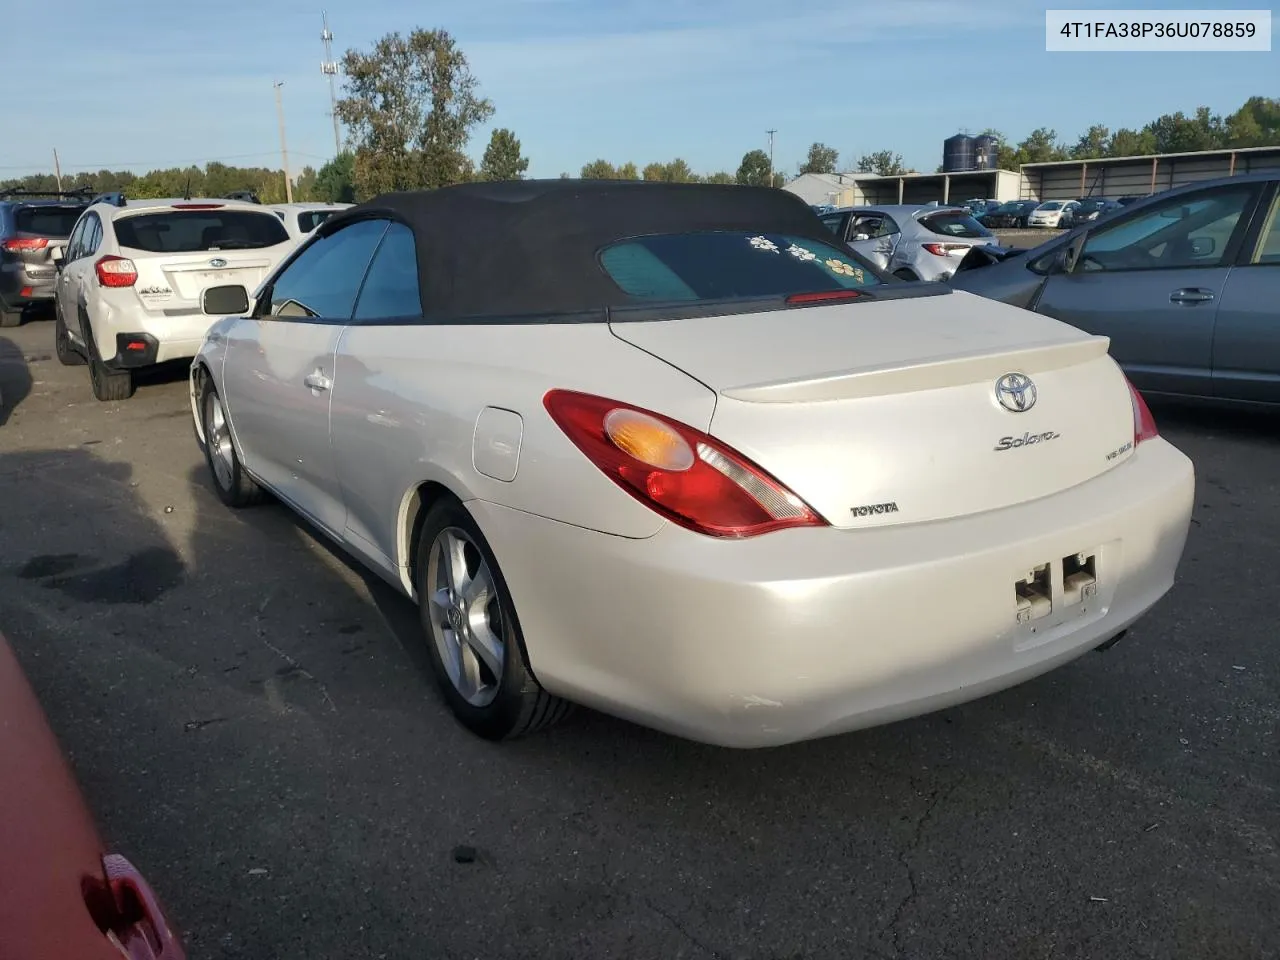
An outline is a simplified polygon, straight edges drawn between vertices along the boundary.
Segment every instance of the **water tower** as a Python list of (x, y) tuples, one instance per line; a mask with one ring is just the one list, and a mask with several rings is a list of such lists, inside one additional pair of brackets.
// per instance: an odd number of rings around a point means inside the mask
[(969, 171), (975, 169), (975, 138), (967, 134), (957, 134), (944, 141), (943, 168), (943, 173), (952, 173)]
[(980, 135), (974, 139), (975, 160), (977, 169), (996, 169), (998, 165), (998, 155), (999, 141), (992, 135)]

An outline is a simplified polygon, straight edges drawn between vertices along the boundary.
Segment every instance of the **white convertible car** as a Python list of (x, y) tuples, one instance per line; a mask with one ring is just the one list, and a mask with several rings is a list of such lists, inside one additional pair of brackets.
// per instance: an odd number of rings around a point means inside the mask
[(445, 699), (467, 728), (495, 740), (547, 726), (578, 702), (698, 741), (736, 747), (774, 746), (921, 714), (1017, 684), (1112, 642), (1171, 588), (1188, 531), (1194, 484), (1192, 463), (1159, 435), (1146, 406), (1108, 354), (1108, 342), (1051, 319), (934, 284), (899, 283), (841, 248), (804, 202), (783, 191), (732, 186), (562, 181), (478, 184), (383, 196), (331, 217), (252, 294), (237, 286), (207, 289), (203, 308), (217, 320), (191, 369), (191, 407), (219, 497), (235, 508), (274, 494), (418, 603), (432, 661)]

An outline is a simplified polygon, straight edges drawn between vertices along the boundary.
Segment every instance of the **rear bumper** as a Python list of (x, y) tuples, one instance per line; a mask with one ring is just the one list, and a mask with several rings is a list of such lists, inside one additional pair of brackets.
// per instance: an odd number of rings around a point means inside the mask
[(20, 264), (5, 264), (0, 267), (0, 305), (10, 309), (17, 309), (28, 304), (46, 303), (54, 299), (56, 275), (45, 276), (42, 272), (33, 276)]
[[(197, 354), (206, 334), (214, 319), (200, 313), (169, 315), (147, 311), (136, 302), (136, 296), (132, 290), (110, 291), (113, 296), (104, 296), (88, 307), (98, 347), (104, 357), (114, 347), (117, 355), (107, 363), (121, 368), (143, 366), (181, 359), (193, 358)], [(124, 339), (137, 338), (147, 342), (151, 348), (143, 355), (121, 361)]]
[[(734, 747), (762, 747), (830, 735), (941, 709), (1020, 683), (1066, 662), (1119, 634), (1170, 589), (1185, 544), (1193, 501), (1194, 471), (1190, 461), (1162, 438), (1144, 443), (1129, 460), (1098, 478), (1040, 501), (949, 521), (865, 530), (793, 530), (742, 541), (716, 541), (670, 525), (646, 540), (613, 537), (477, 500), (468, 504), (497, 555), (518, 611), (532, 668), (548, 691), (690, 739)], [(1051, 614), (1020, 624), (1014, 582), (1046, 562), (1053, 572)], [(1069, 604), (1062, 581), (1063, 559), (1082, 551), (1097, 558), (1095, 595)]]

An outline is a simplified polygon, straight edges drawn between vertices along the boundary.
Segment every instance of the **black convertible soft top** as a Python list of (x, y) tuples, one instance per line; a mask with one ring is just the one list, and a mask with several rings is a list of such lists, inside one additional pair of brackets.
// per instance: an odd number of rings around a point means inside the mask
[(596, 260), (600, 249), (614, 242), (636, 236), (718, 230), (739, 230), (783, 234), (830, 244), (833, 236), (801, 198), (780, 189), (726, 185), (557, 179), (464, 184), (432, 190), (383, 194), (329, 218), (319, 229), (325, 235), (358, 218), (389, 217), (408, 225), (415, 237), (423, 315), (428, 318), (596, 312), (637, 303), (609, 278)]

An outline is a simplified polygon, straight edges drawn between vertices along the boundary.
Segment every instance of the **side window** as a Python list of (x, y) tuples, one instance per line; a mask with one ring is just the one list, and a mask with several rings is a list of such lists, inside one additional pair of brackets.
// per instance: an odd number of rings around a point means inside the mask
[(362, 280), (374, 252), (388, 225), (387, 220), (362, 220), (313, 241), (276, 277), (271, 289), (270, 315), (283, 318), (313, 318), (350, 319)]
[(1255, 264), (1280, 265), (1280, 193), (1278, 193), (1273, 203), (1267, 219), (1264, 224), (1261, 238), (1251, 262)]
[(64, 262), (69, 263), (79, 258), (86, 226), (89, 216), (81, 218), (73, 229), (67, 243)]
[(1173, 198), (1114, 224), (1110, 224), (1090, 234), (1081, 253), (1079, 270), (1085, 271), (1107, 271), (1220, 266), (1223, 261), (1230, 241), (1241, 224), (1241, 219), (1255, 191), (1250, 185), (1239, 185)]
[(83, 236), (83, 255), (87, 256), (96, 252), (100, 245), (103, 233), (101, 219), (95, 214), (90, 214), (86, 219), (86, 227)]
[(353, 317), (354, 321), (365, 321), (420, 316), (422, 311), (418, 278), (418, 264), (413, 233), (406, 225), (393, 222), (388, 228), (366, 276)]
[(844, 214), (838, 214), (838, 215), (823, 217), (822, 222), (833, 234), (840, 235), (842, 225), (844, 221)]

